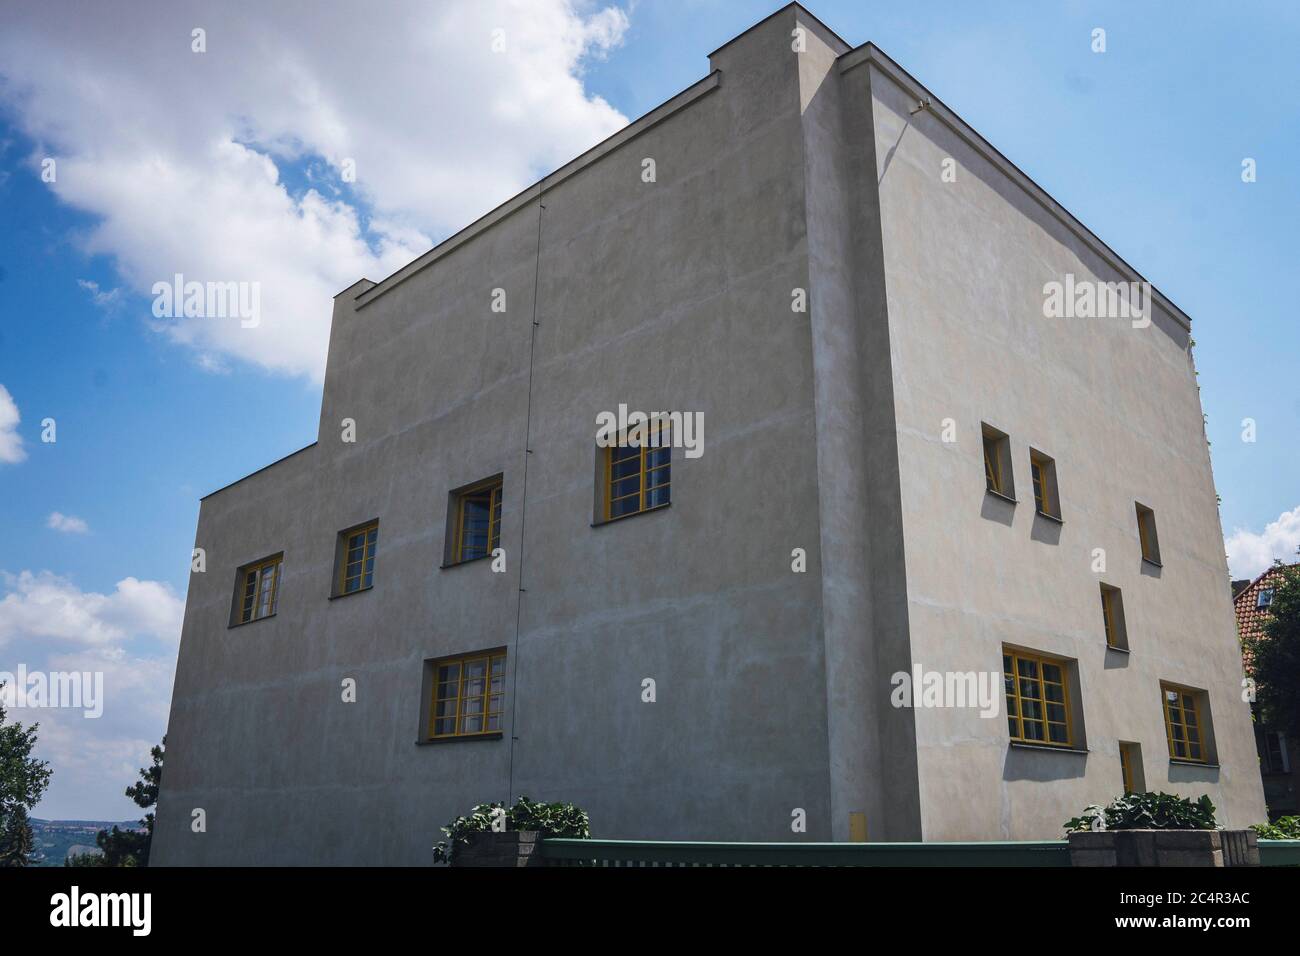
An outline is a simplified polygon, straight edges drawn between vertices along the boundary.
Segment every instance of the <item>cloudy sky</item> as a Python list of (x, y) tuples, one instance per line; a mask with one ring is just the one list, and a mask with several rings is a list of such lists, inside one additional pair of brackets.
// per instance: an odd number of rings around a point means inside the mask
[[(65, 710), (13, 715), (41, 719), (41, 751), (57, 772), (38, 816), (121, 819), (138, 815), (122, 792), (165, 729), (198, 497), (314, 440), (332, 296), (362, 276), (378, 279), (705, 74), (707, 53), (778, 7), (769, 2), (517, 0), (197, 3), (7, 3), (0, 12), (0, 523), (0, 668), (102, 670), (110, 700), (98, 721)], [(1232, 573), (1248, 577), (1300, 546), (1300, 394), (1294, 362), (1300, 348), (1292, 294), (1275, 277), (1293, 273), (1300, 194), (1297, 101), (1270, 92), (1297, 88), (1300, 19), (1291, 3), (1188, 7), (1179, 3), (914, 3), (885, 6), (830, 0), (808, 6), (854, 45), (874, 39), (1191, 315)], [(238, 322), (154, 317), (151, 286), (176, 274), (260, 282), (260, 324), (250, 330)], [(1107, 54), (1090, 53), (1090, 32), (1107, 29)], [(1256, 159), (1258, 182), (1241, 183), (1242, 158)], [(1256, 420), (1257, 441), (1242, 441), (1242, 419)]]

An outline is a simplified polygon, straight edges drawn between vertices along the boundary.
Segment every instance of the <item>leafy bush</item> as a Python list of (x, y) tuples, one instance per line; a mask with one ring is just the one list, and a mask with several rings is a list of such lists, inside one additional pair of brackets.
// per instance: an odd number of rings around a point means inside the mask
[(540, 831), (543, 836), (582, 838), (590, 838), (589, 819), (587, 812), (570, 803), (537, 803), (522, 795), (513, 806), (507, 808), (501, 803), (481, 804), (473, 807), (467, 816), (458, 817), (441, 830), (449, 839), (434, 846), (434, 861), (452, 863), (459, 845), (467, 844), (470, 834), (490, 831), (498, 810), (505, 810), (505, 830), (510, 831)]
[(1280, 840), (1300, 840), (1300, 817), (1296, 816), (1281, 817), (1272, 824), (1256, 824), (1251, 827), (1261, 839)]
[(1087, 806), (1081, 815), (1070, 820), (1063, 827), (1068, 832), (1080, 832), (1092, 830), (1166, 829), (1205, 830), (1216, 829), (1215, 808), (1208, 795), (1203, 795), (1196, 801), (1164, 793), (1147, 792), (1143, 793), (1128, 793), (1115, 799), (1105, 808), (1095, 805)]

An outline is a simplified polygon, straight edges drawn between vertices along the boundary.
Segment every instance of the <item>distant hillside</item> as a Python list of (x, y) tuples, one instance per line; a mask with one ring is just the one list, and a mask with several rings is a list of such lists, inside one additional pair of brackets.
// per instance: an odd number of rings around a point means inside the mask
[(75, 847), (77, 853), (90, 852), (98, 853), (95, 843), (96, 834), (100, 830), (111, 829), (114, 825), (123, 830), (139, 830), (143, 828), (139, 820), (119, 821), (92, 821), (72, 820), (52, 821), (32, 818), (31, 823), (39, 866), (62, 866), (70, 850)]

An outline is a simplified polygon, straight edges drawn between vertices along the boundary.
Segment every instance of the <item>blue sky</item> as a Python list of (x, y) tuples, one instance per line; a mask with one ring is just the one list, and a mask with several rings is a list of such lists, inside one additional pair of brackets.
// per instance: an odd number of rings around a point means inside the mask
[[(236, 23), (184, 2), (124, 17), (58, 9), (0, 12), (0, 119), (0, 382), (18, 410), (22, 450), (6, 461), (0, 435), (0, 671), (64, 660), (100, 660), (135, 701), (90, 730), (55, 713), (40, 714), (57, 780), (37, 815), (126, 818), (136, 811), (121, 793), (163, 728), (199, 497), (315, 440), (330, 295), (360, 277), (381, 275), (706, 74), (707, 53), (778, 8), (776, 3), (649, 0), (619, 7), (545, 0), (524, 11), (503, 1), (448, 8), (426, 25), (424, 5), (404, 2), (373, 10), (373, 57), (393, 63), (337, 81), (336, 48), (361, 43), (343, 4), (327, 4), (308, 32), (290, 17)], [(1300, 544), (1298, 329), (1289, 288), (1300, 208), (1299, 12), (1293, 3), (823, 3), (809, 8), (853, 45), (874, 40), (1190, 315), (1223, 521), (1239, 575)], [(288, 333), (265, 348), (234, 332), (169, 330), (151, 316), (151, 279), (231, 263), (239, 248), (296, 294), (266, 307)], [(529, 56), (496, 56), (465, 40), (496, 24)], [(359, 185), (342, 181), (338, 158), (358, 154)], [(209, 47), (201, 56), (189, 48), (191, 26), (205, 23)], [(85, 521), (86, 532), (49, 527), (53, 512)], [(511, 109), (539, 89), (546, 91), (546, 109)], [(57, 158), (58, 182), (41, 182), (40, 159)], [(416, 33), (443, 55), (401, 50)], [(57, 442), (41, 442), (41, 419), (57, 420)], [(1090, 51), (1093, 28), (1106, 29), (1107, 52)], [(294, 56), (242, 60), (293, 43)], [(1244, 157), (1257, 161), (1257, 182), (1241, 182)], [(1257, 421), (1257, 442), (1240, 440), (1245, 417)], [(92, 641), (77, 636), (87, 619), (104, 625)], [(368, 160), (365, 144), (378, 141), (384, 152)], [(424, 93), (404, 104), (408, 86)]]

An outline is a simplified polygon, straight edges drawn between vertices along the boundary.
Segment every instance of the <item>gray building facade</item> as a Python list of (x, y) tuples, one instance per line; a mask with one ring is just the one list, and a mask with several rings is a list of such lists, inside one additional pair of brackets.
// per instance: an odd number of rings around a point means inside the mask
[[(526, 796), (581, 804), (597, 837), (720, 840), (953, 840), (1057, 838), (1064, 820), (1133, 786), (1212, 798), (1230, 827), (1263, 821), (1264, 809), (1186, 315), (1156, 291), (1147, 296), (1146, 320), (1045, 316), (1047, 284), (1141, 282), (1129, 266), (874, 45), (852, 48), (796, 3), (713, 52), (707, 77), (379, 283), (363, 279), (336, 297), (317, 442), (203, 499), (196, 537), (207, 567), (190, 578), (153, 853), (155, 864), (426, 864), (444, 823), (477, 803)], [(597, 446), (597, 417), (620, 407), (701, 416), (702, 454), (638, 452), (637, 481), (621, 479), (629, 453)], [(992, 718), (969, 706), (898, 706), (898, 673), (988, 675), (997, 708)]]

